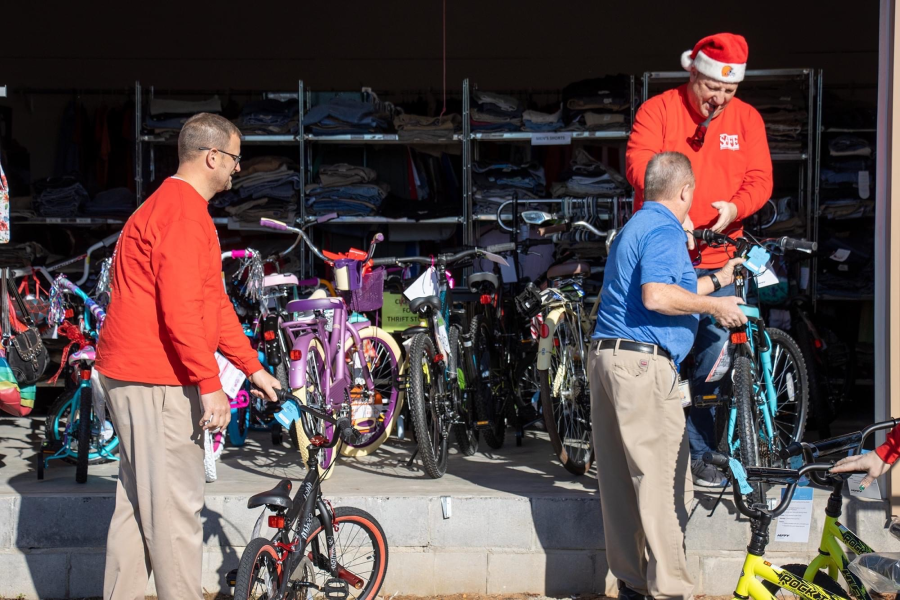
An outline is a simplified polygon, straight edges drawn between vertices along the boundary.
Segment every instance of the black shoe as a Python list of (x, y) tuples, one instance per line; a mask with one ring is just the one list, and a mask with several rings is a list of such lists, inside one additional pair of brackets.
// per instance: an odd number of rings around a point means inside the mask
[(647, 595), (643, 595), (627, 587), (623, 581), (618, 580), (618, 587), (619, 589), (618, 600), (653, 600), (652, 596)]

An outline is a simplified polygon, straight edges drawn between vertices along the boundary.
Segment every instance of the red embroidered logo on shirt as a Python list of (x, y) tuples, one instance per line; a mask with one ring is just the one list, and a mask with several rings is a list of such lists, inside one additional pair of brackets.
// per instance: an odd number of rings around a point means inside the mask
[(722, 133), (720, 136), (720, 150), (728, 149), (736, 151), (740, 149), (738, 141), (738, 135), (731, 135)]

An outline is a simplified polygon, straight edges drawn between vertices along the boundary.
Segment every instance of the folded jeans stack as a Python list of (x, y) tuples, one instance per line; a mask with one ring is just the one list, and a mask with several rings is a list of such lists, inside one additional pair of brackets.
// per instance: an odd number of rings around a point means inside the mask
[(442, 116), (432, 117), (422, 116), (402, 113), (395, 116), (393, 122), (398, 134), (398, 138), (409, 141), (421, 140), (426, 141), (452, 141), (454, 132), (459, 131), (461, 120), (458, 114), (446, 114)]
[(235, 122), (244, 135), (273, 135), (294, 134), (299, 131), (298, 118), (299, 107), (296, 101), (282, 101), (271, 99), (248, 102), (242, 109), (240, 116)]
[(569, 197), (611, 197), (624, 195), (627, 185), (627, 180), (614, 170), (594, 158), (585, 150), (579, 147), (575, 151), (568, 171), (563, 172), (560, 176), (560, 180), (551, 186), (551, 193), (554, 198)]
[(522, 119), (523, 110), (518, 100), (512, 97), (494, 93), (477, 90), (471, 94), (476, 106), (471, 109), (470, 118), (472, 131), (491, 132), (518, 131), (522, 129), (523, 123)]
[(495, 214), (498, 205), (515, 197), (522, 199), (537, 199), (546, 197), (546, 180), (543, 167), (534, 162), (519, 164), (504, 162), (496, 162), (480, 161), (473, 166), (473, 178), (475, 206), (475, 214)]
[(73, 217), (77, 215), (82, 204), (89, 201), (89, 195), (83, 186), (74, 177), (67, 176), (44, 179), (33, 184), (36, 195), (33, 201), (33, 207), (37, 215), (45, 217)]
[(136, 194), (127, 188), (122, 187), (118, 187), (98, 193), (94, 198), (84, 204), (83, 210), (84, 214), (92, 216), (125, 217), (129, 216), (135, 209), (137, 205)]
[(390, 188), (386, 183), (376, 181), (377, 173), (373, 169), (345, 164), (323, 165), (319, 171), (317, 184), (310, 186), (307, 190), (307, 211), (311, 214), (323, 214), (335, 212), (342, 216), (370, 216), (377, 213)]
[(377, 133), (388, 131), (392, 120), (389, 114), (378, 109), (374, 103), (343, 97), (336, 97), (314, 107), (305, 115), (302, 126), (310, 128), (310, 132), (315, 135), (339, 135)]
[(296, 211), (301, 183), (301, 178), (295, 163), (288, 158), (273, 156), (264, 156), (242, 161), (240, 173), (235, 174), (232, 190), (216, 195), (210, 203), (213, 208), (225, 208), (225, 213), (241, 221), (258, 222), (259, 215), (291, 222)]
[(546, 113), (533, 110), (528, 110), (524, 111), (522, 117), (524, 130), (540, 132), (545, 131), (556, 131), (562, 128), (564, 125), (562, 118), (562, 108), (553, 113)]
[(808, 101), (804, 94), (794, 89), (758, 89), (739, 94), (742, 100), (749, 103), (760, 112), (765, 124), (770, 152), (775, 153), (798, 153), (803, 151), (808, 129), (808, 113), (805, 107)]
[(564, 117), (566, 124), (565, 131), (627, 131), (630, 114), (630, 78), (621, 74), (584, 80), (570, 84), (563, 89)]
[(820, 215), (831, 220), (844, 220), (872, 216), (874, 212), (874, 165), (872, 148), (869, 142), (861, 137), (850, 135), (842, 135), (834, 138), (828, 144), (829, 155), (821, 172), (820, 195)]
[(189, 118), (194, 115), (202, 112), (218, 114), (222, 112), (222, 104), (218, 95), (208, 99), (199, 101), (156, 98), (151, 99), (150, 104), (149, 114), (146, 120), (146, 126), (161, 134), (178, 132)]

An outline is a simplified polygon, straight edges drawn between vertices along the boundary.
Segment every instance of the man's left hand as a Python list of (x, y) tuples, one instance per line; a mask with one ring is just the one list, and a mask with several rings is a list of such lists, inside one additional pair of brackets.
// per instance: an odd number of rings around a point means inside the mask
[(737, 219), (738, 215), (738, 207), (732, 202), (722, 201), (712, 202), (711, 206), (719, 212), (719, 218), (711, 228), (715, 232), (720, 233), (726, 229), (729, 225)]
[(281, 389), (281, 384), (278, 379), (273, 376), (264, 369), (255, 372), (249, 376), (250, 382), (259, 389), (252, 389), (251, 392), (254, 396), (261, 398), (265, 398), (273, 402), (277, 402), (278, 398), (274, 390)]

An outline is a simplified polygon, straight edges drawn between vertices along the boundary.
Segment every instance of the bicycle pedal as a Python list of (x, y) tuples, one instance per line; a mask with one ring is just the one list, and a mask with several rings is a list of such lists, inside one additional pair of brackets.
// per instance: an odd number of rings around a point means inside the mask
[(475, 424), (475, 430), (478, 431), (487, 430), (491, 429), (489, 421), (477, 421)]
[(226, 582), (230, 587), (234, 587), (236, 584), (237, 573), (237, 569), (234, 569), (226, 574)]
[(326, 599), (331, 600), (346, 600), (350, 595), (348, 583), (342, 579), (334, 578), (329, 578), (324, 584), (321, 589)]

